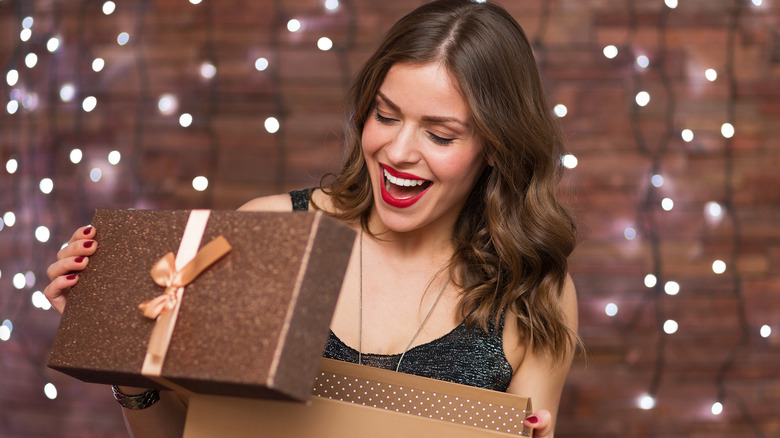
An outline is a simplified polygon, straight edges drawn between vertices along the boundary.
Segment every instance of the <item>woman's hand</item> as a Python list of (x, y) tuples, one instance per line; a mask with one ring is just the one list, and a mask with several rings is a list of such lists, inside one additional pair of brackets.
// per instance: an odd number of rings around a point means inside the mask
[(552, 417), (550, 412), (546, 410), (540, 410), (524, 420), (524, 425), (532, 430), (532, 438), (552, 438)]
[(95, 253), (98, 244), (93, 239), (96, 233), (95, 227), (87, 226), (78, 229), (73, 235), (66, 246), (57, 253), (57, 261), (47, 267), (47, 275), (51, 281), (44, 290), (45, 295), (55, 309), (61, 314), (64, 310), (66, 304), (67, 294), (71, 287), (78, 282), (78, 272), (83, 270), (88, 265), (88, 257)]

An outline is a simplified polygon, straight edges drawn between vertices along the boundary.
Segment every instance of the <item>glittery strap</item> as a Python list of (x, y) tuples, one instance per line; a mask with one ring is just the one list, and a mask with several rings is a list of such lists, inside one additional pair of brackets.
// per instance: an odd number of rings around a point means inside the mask
[(291, 198), (292, 206), (292, 211), (308, 211), (309, 207), (310, 197), (310, 193), (312, 189), (304, 189), (302, 190), (295, 190), (288, 192)]

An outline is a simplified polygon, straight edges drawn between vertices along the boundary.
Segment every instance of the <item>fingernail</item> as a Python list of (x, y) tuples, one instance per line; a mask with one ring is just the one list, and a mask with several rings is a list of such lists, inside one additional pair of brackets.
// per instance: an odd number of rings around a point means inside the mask
[(536, 424), (538, 422), (538, 418), (535, 416), (529, 416), (531, 417), (527, 417), (525, 420), (532, 424)]
[(92, 226), (88, 227), (83, 230), (83, 234), (86, 235), (90, 234), (92, 230)]
[(86, 241), (88, 242), (84, 242), (83, 247), (88, 249), (92, 247), (94, 243), (94, 241)]
[(75, 264), (76, 263), (80, 263), (84, 261), (84, 257), (78, 257), (74, 259)]
[(77, 276), (76, 274), (71, 274), (66, 277), (67, 280), (75, 280)]

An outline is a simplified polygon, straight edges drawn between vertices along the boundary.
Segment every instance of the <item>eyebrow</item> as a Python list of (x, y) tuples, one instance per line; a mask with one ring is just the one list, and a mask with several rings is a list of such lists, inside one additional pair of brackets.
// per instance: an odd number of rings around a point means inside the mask
[[(431, 116), (423, 116), (422, 119), (423, 121), (431, 123), (456, 123), (466, 128), (469, 128), (469, 124), (457, 118), (453, 117)], [(400, 107), (397, 105), (380, 91), (377, 92), (377, 97), (390, 107), (393, 111), (397, 112), (401, 112)]]

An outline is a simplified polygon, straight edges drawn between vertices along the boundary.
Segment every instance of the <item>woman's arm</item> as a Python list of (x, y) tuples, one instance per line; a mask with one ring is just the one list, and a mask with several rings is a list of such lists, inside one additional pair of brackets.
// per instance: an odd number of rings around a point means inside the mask
[[(573, 359), (574, 350), (567, 352), (563, 360), (558, 362), (543, 352), (525, 351), (520, 363), (515, 372), (507, 392), (530, 397), (535, 414), (524, 421), (525, 425), (534, 430), (533, 434), (535, 438), (553, 438), (558, 407), (563, 386)], [(576, 291), (571, 278), (567, 276), (561, 298), (561, 304), (567, 324), (576, 334), (578, 324)], [(513, 351), (507, 350), (508, 358)], [(515, 336), (508, 336), (504, 339), (511, 338)], [(516, 325), (512, 324), (516, 330)]]

